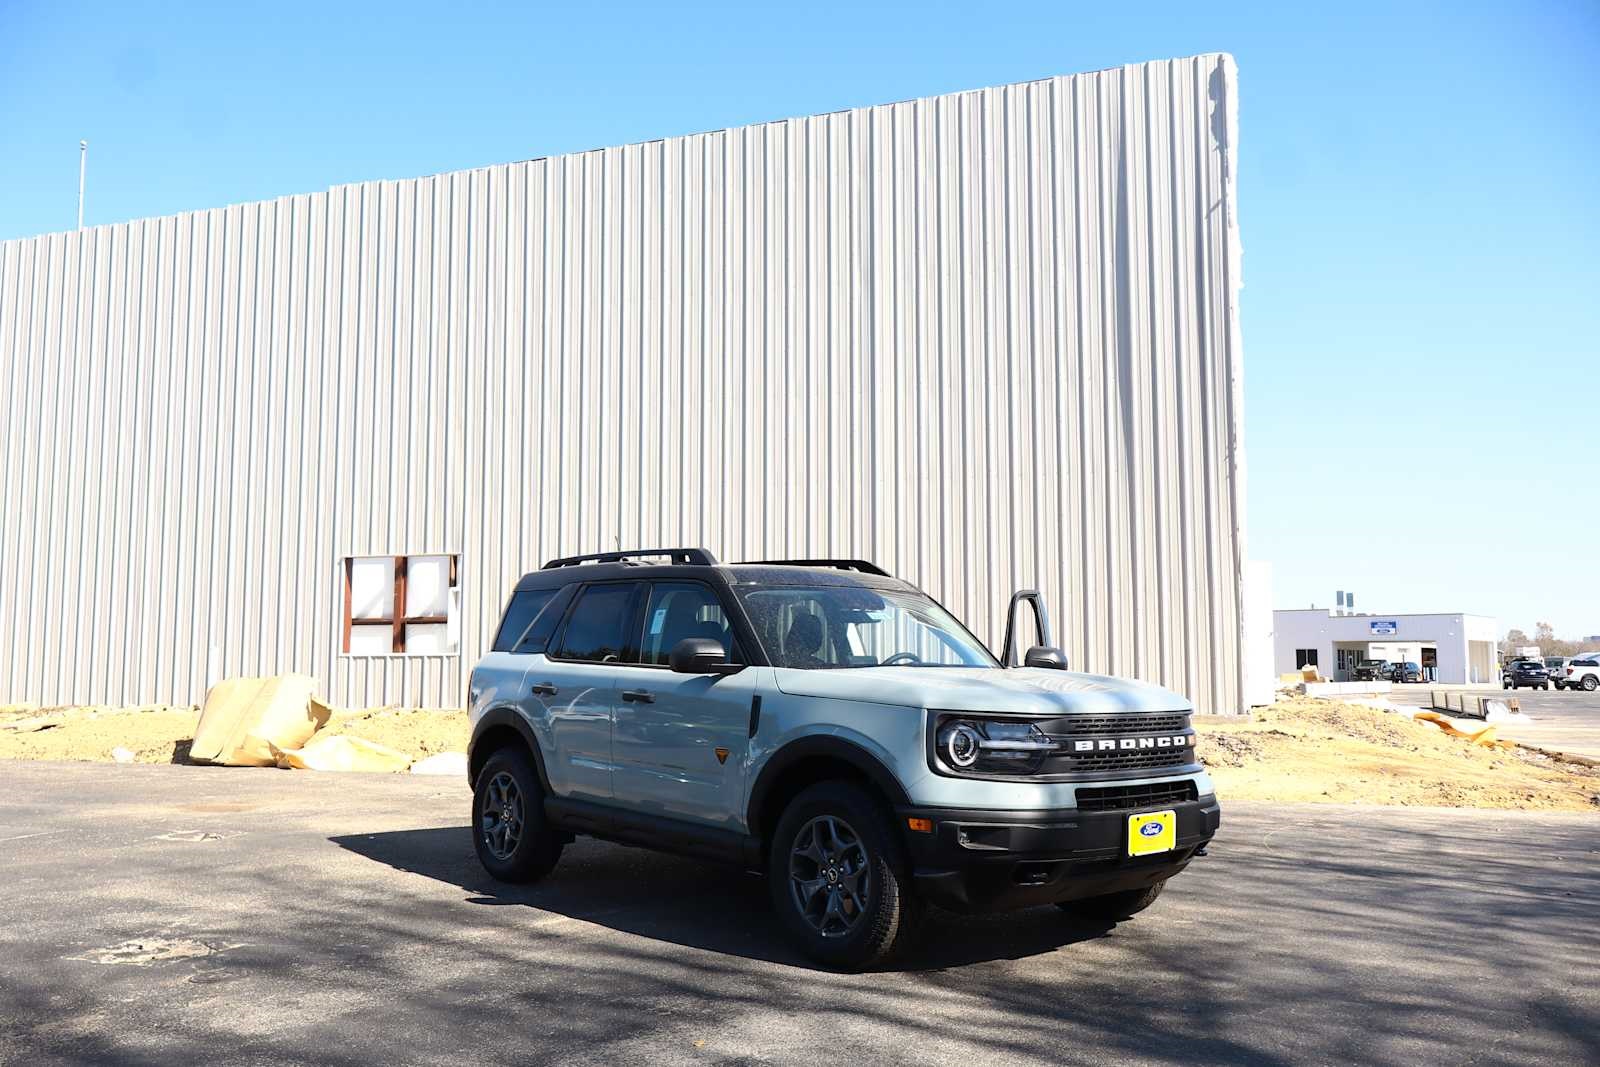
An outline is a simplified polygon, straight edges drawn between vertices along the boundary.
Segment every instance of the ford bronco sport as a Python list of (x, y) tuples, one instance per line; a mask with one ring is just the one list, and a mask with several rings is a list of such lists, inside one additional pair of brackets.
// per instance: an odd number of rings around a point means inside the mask
[[(1221, 815), (1210, 780), (1196, 757), (1188, 700), (1153, 685), (1068, 671), (1036, 592), (1015, 595), (1000, 659), (927, 594), (861, 560), (800, 560), (722, 565), (703, 549), (666, 549), (557, 559), (517, 582), (490, 651), (471, 673), (469, 762), (476, 853), (488, 873), (505, 882), (530, 882), (547, 875), (576, 834), (740, 864), (765, 874), (779, 919), (809, 956), (832, 966), (856, 968), (882, 962), (903, 942), (926, 902), (969, 913), (1051, 904), (1082, 914), (1116, 921), (1144, 909), (1214, 836)], [(1031, 606), (1039, 643), (1013, 664), (1022, 606)]]

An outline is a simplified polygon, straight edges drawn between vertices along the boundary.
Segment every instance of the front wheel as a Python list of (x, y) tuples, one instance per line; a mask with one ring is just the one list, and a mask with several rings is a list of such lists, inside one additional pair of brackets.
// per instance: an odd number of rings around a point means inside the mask
[(881, 805), (861, 789), (846, 782), (823, 782), (806, 789), (787, 806), (774, 833), (769, 856), (768, 881), (774, 907), (787, 930), (809, 957), (830, 966), (854, 971), (885, 962), (906, 939), (919, 908), (911, 892), (903, 847), (892, 831)]
[(1129, 890), (1098, 896), (1058, 902), (1057, 907), (1077, 916), (1112, 921), (1127, 919), (1149, 907), (1160, 895), (1166, 883), (1162, 880), (1143, 888)]
[(563, 848), (563, 839), (546, 821), (539, 778), (527, 753), (510, 747), (493, 753), (480, 772), (474, 788), (473, 825), (474, 844), (478, 858), (485, 870), (497, 880), (510, 883), (531, 883), (545, 876), (557, 864)]

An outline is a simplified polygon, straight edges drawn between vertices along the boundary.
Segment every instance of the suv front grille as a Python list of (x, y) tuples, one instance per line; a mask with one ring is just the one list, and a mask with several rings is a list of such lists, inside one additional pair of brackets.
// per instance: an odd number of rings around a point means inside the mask
[(1170, 713), (1147, 714), (1088, 715), (1064, 717), (1049, 723), (1047, 733), (1063, 737), (1091, 734), (1096, 735), (1109, 735), (1177, 733), (1188, 727), (1188, 714), (1181, 712)]
[(1077, 806), (1080, 811), (1093, 812), (1155, 808), (1199, 799), (1194, 781), (1179, 781), (1126, 786), (1081, 788), (1076, 790)]
[(1046, 760), (1045, 773), (1089, 773), (1108, 770), (1122, 771), (1166, 768), (1193, 764), (1196, 759), (1193, 746), (1142, 751), (1112, 751), (1077, 754), (1071, 753)]
[[(946, 774), (1063, 780), (1148, 776), (1198, 764), (1188, 711), (1077, 714), (1058, 714), (1052, 717), (990, 717), (979, 713), (935, 712), (929, 731), (929, 761), (934, 770)], [(962, 725), (980, 735), (978, 756), (957, 770), (945, 750), (957, 737), (956, 728)]]
[[(1186, 712), (1120, 714), (1070, 715), (1039, 723), (1039, 727), (1049, 738), (1063, 743), (1063, 751), (1044, 760), (1039, 773), (1080, 775), (1113, 772), (1139, 772), (1191, 765), (1197, 761), (1188, 716)], [(1189, 738), (1190, 744), (1170, 744), (1171, 738)], [(1094, 748), (1079, 748), (1092, 741)], [(1116, 742), (1115, 747), (1106, 747), (1109, 742)]]

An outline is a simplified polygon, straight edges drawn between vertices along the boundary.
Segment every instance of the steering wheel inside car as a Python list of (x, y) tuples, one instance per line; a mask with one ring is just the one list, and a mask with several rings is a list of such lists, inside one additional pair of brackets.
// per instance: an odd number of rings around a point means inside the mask
[(880, 662), (879, 666), (889, 665), (893, 665), (898, 662), (915, 663), (921, 663), (923, 662), (919, 656), (912, 652), (907, 651), (897, 653), (890, 656)]

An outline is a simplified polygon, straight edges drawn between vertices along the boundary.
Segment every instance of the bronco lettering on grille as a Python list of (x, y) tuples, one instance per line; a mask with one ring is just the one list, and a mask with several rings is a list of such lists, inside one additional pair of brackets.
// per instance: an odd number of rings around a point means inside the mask
[(1178, 748), (1186, 747), (1194, 744), (1196, 735), (1192, 734), (1167, 735), (1127, 738), (1109, 738), (1074, 740), (1072, 744), (1072, 751), (1078, 752)]

